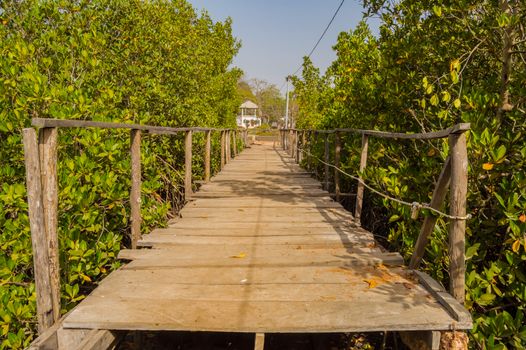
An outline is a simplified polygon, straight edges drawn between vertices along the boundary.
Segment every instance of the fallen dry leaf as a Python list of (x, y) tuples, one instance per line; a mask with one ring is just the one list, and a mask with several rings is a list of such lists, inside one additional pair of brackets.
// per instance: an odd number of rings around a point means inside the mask
[(378, 284), (376, 280), (372, 279), (365, 279), (364, 282), (368, 283), (368, 288), (375, 288)]
[(237, 255), (231, 256), (229, 257), (231, 258), (244, 258), (246, 257), (246, 253), (242, 252)]

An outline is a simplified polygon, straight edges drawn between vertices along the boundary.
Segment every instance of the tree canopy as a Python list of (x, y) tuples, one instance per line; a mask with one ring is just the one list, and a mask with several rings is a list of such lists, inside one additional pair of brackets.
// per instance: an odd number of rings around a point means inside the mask
[[(525, 30), (526, 6), (521, 1), (427, 1), (409, 0), (395, 1), (372, 0), (364, 2), (368, 15), (381, 19), (380, 36), (374, 36), (364, 22), (348, 32), (341, 33), (334, 47), (337, 57), (324, 75), (306, 58), (304, 62), (302, 75), (293, 79), (300, 112), (298, 123), (301, 127), (333, 128), (344, 127), (389, 130), (401, 132), (421, 132), (442, 129), (459, 122), (470, 122), (472, 128), (468, 140), (470, 166), (468, 210), (474, 217), (468, 221), (467, 238), (466, 306), (473, 314), (476, 326), (470, 334), (473, 348), (489, 349), (524, 348), (526, 344), (525, 310), (526, 300), (526, 138), (526, 35)], [(365, 171), (369, 182), (397, 197), (428, 202), (431, 189), (447, 154), (447, 143), (398, 144), (374, 140), (371, 145), (371, 170)], [(371, 195), (370, 216), (383, 218), (389, 225), (371, 228), (387, 235), (392, 245), (408, 258), (412, 252), (420, 223), (410, 220), (410, 210)], [(440, 219), (426, 254), (425, 269), (447, 286), (447, 223)], [(358, 168), (359, 158), (349, 153), (345, 158), (343, 166), (351, 171)], [(349, 149), (356, 144), (357, 140), (347, 140)]]

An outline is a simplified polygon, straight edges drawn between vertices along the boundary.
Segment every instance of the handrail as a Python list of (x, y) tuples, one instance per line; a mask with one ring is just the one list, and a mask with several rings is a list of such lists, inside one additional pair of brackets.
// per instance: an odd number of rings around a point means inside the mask
[(306, 131), (315, 132), (323, 134), (330, 134), (339, 132), (346, 133), (352, 133), (377, 137), (382, 138), (405, 139), (419, 139), (424, 140), (445, 138), (452, 134), (460, 134), (470, 130), (470, 123), (459, 123), (449, 128), (433, 132), (419, 133), (413, 133), (415, 134), (408, 133), (390, 132), (373, 130), (346, 128), (341, 128), (329, 130), (304, 129), (290, 128), (285, 128), (280, 130), (286, 131), (301, 132)]
[(232, 128), (217, 128), (195, 127), (180, 127), (180, 128), (156, 126), (137, 124), (133, 124), (113, 122), (104, 122), (84, 120), (72, 120), (45, 118), (32, 118), (32, 125), (41, 128), (57, 127), (64, 128), (88, 128), (125, 129), (139, 130), (154, 134), (173, 134), (181, 132), (193, 131), (197, 132), (218, 131), (237, 130)]
[(192, 132), (204, 132), (204, 181), (210, 181), (211, 153), (211, 132), (216, 131), (220, 132), (221, 161), (220, 169), (238, 154), (237, 134), (240, 134), (243, 146), (247, 146), (247, 133), (246, 129), (193, 127), (178, 128), (133, 124), (82, 120), (72, 120), (41, 118), (35, 118), (31, 121), (34, 128), (26, 128), (22, 130), (26, 168), (26, 175), (30, 229), (34, 255), (34, 272), (36, 281), (37, 311), (39, 331), (41, 332), (54, 324), (60, 316), (60, 288), (58, 238), (58, 184), (57, 169), (58, 129), (63, 128), (85, 128), (128, 129), (130, 134), (131, 181), (130, 198), (130, 238), (131, 248), (136, 248), (140, 236), (141, 220), (141, 134), (154, 134), (175, 135), (183, 132), (185, 137), (184, 148), (184, 197), (187, 201), (192, 196)]
[[(466, 221), (470, 216), (466, 214), (466, 205), (468, 172), (468, 164), (466, 140), (466, 132), (470, 130), (470, 123), (459, 123), (449, 128), (432, 132), (410, 134), (372, 130), (352, 129), (314, 130), (290, 128), (281, 129), (281, 145), (299, 163), (304, 152), (307, 156), (307, 164), (310, 168), (313, 158), (324, 164), (324, 189), (329, 191), (329, 167), (335, 168), (334, 180), (335, 196), (338, 201), (341, 195), (338, 172), (342, 172), (358, 181), (354, 217), (355, 221), (359, 226), (363, 202), (363, 195), (365, 184), (362, 175), (367, 165), (368, 149), (371, 137), (394, 139), (431, 140), (435, 139), (448, 138), (449, 150), (449, 155), (443, 167), (432, 196), (431, 203), (425, 205), (398, 200), (389, 196), (384, 196), (401, 203), (412, 206), (412, 218), (417, 218), (419, 208), (428, 208), (435, 212), (439, 212), (449, 188), (449, 214), (445, 215), (449, 220), (450, 291), (459, 302), (463, 303), (465, 298), (465, 231)], [(342, 147), (341, 133), (353, 133), (361, 136), (362, 140), (360, 155), (360, 167), (356, 176), (343, 172), (340, 168), (340, 154)], [(437, 219), (435, 216), (426, 216), (421, 227), (409, 267), (416, 270), (421, 262)], [(318, 143), (318, 134), (324, 134), (323, 141), (323, 160), (313, 155), (311, 149), (313, 145)], [(329, 136), (334, 135), (334, 164), (330, 164)], [(379, 191), (372, 191), (381, 194)]]

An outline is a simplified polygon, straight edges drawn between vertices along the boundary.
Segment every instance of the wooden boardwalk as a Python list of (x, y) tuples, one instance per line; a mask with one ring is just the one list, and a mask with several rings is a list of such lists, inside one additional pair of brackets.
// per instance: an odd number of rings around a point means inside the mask
[(471, 319), (467, 311), (435, 282), (422, 273), (407, 270), (399, 253), (388, 253), (376, 243), (371, 233), (354, 224), (352, 215), (330, 197), (328, 193), (284, 152), (270, 144), (252, 146), (226, 165), (222, 172), (200, 188), (181, 212), (181, 217), (171, 222), (168, 228), (155, 230), (138, 241), (144, 249), (122, 251), (120, 257), (131, 261), (107, 277), (96, 290), (77, 306), (63, 321), (63, 328), (126, 330), (157, 330), (267, 333), (280, 332), (334, 332), (432, 330), (471, 329)]

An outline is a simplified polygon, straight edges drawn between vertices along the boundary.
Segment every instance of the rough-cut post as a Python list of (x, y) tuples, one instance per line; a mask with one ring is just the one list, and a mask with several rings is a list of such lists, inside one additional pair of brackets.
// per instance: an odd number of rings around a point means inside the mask
[(132, 129), (130, 133), (131, 170), (131, 191), (130, 195), (131, 217), (131, 248), (136, 249), (138, 241), (140, 237), (141, 223), (141, 163), (141, 130)]
[(42, 128), (39, 132), (39, 143), (40, 165), (42, 193), (42, 201), (44, 216), (46, 236), (48, 243), (48, 253), (50, 280), (50, 284), (52, 295), (53, 318), (55, 323), (60, 317), (60, 277), (59, 256), (58, 227), (58, 190), (57, 167), (58, 128)]
[(41, 333), (54, 324), (53, 301), (53, 294), (50, 283), (50, 270), (48, 252), (49, 246), (45, 228), (45, 221), (42, 200), (42, 189), (41, 174), (39, 156), (39, 150), (37, 145), (35, 129), (30, 128), (25, 128), (23, 132), (24, 153), (25, 159), (27, 193), (29, 217), (32, 243), (34, 270), (36, 293), (36, 301), (38, 325), (38, 331)]
[[(313, 145), (316, 147), (318, 143), (318, 132), (316, 131), (314, 131), (314, 140)], [(316, 161), (314, 163), (314, 169), (315, 177), (318, 178), (318, 165)], [(314, 154), (311, 146), (310, 150), (311, 154)], [(316, 159), (312, 159), (314, 160)], [(311, 161), (312, 163), (312, 160)]]
[(237, 157), (238, 152), (237, 145), (237, 130), (234, 130), (232, 134), (233, 138), (233, 156), (236, 157)]
[[(449, 139), (451, 166), (450, 205), (450, 215), (462, 217), (466, 216), (466, 204), (468, 173), (468, 165), (466, 141), (466, 133), (450, 134)], [(449, 271), (450, 275), (450, 292), (460, 303), (464, 303), (465, 299), (465, 232), (466, 220), (460, 219), (451, 219), (449, 227), (449, 243), (450, 265)]]
[(327, 164), (324, 164), (324, 188), (327, 192), (329, 189), (329, 160), (329, 156), (330, 152), (329, 147), (329, 134), (325, 133), (327, 134), (324, 134), (324, 162)]
[(224, 167), (226, 162), (225, 151), (226, 153), (225, 144), (225, 131), (221, 130), (223, 131), (220, 131), (220, 136), (221, 150), (221, 154), (220, 159), (221, 171)]
[(283, 129), (280, 129), (280, 133), (281, 147), (284, 151), (285, 147), (285, 143), (284, 138), (285, 140), (285, 134)]
[(185, 136), (185, 169), (184, 180), (185, 196), (185, 200), (191, 199), (192, 191), (192, 131), (186, 131)]
[(208, 130), (205, 133), (205, 145), (204, 166), (204, 179), (207, 183), (208, 182), (210, 181), (211, 167), (211, 132), (212, 131)]
[(301, 162), (301, 156), (300, 145), (302, 144), (300, 141), (300, 135), (303, 135), (303, 133), (299, 134), (301, 133), (298, 131), (296, 131), (295, 147), (296, 155), (296, 160), (298, 164)]
[[(356, 223), (361, 224), (360, 220), (363, 202), (364, 186), (360, 181), (357, 187), (357, 192), (355, 210), (355, 217)], [(361, 174), (364, 170), (366, 168), (368, 152), (368, 135), (364, 133), (362, 136), (362, 146), (360, 162), (360, 167), (359, 169), (360, 173), (359, 178), (361, 179), (363, 178)]]
[(336, 201), (340, 201), (340, 185), (339, 180), (340, 174), (337, 168), (341, 167), (340, 166), (340, 162), (341, 142), (341, 136), (339, 132), (335, 132), (335, 147), (334, 164), (336, 168), (335, 167), (334, 174), (334, 179), (335, 193)]
[(225, 139), (226, 153), (225, 157), (226, 163), (229, 163), (231, 159), (231, 135), (230, 130), (226, 130), (225, 133)]
[[(430, 215), (425, 218), (421, 228), (409, 266), (412, 269), (417, 269), (419, 266), (424, 255), (426, 246), (427, 246), (429, 239), (437, 220), (436, 215)], [(447, 158), (436, 184), (429, 207), (439, 210), (444, 202), (448, 189), (451, 176), (451, 165), (450, 158)]]
[[(307, 134), (307, 140), (305, 146), (304, 144), (304, 149), (310, 153), (312, 152), (312, 131), (309, 130)], [(305, 154), (306, 160), (306, 167), (308, 171), (311, 171), (312, 167), (311, 161), (311, 157), (309, 154)]]

